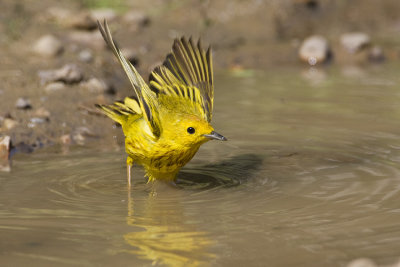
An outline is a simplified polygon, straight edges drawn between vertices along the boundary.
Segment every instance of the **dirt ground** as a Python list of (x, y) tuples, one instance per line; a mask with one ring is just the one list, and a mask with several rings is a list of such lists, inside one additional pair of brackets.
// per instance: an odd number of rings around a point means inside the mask
[[(316, 34), (323, 35), (329, 42), (334, 56), (330, 63), (317, 67), (326, 69), (333, 65), (356, 64), (362, 66), (368, 64), (368, 48), (356, 54), (350, 55), (340, 46), (340, 35), (347, 32), (364, 32), (371, 37), (371, 46), (377, 46), (384, 51), (385, 62), (399, 60), (400, 42), (400, 2), (396, 0), (377, 1), (371, 0), (338, 1), (332, 0), (270, 0), (230, 1), (226, 0), (150, 1), (139, 0), (133, 1), (82, 0), (66, 1), (2, 0), (0, 19), (0, 135), (10, 135), (16, 152), (31, 152), (40, 147), (51, 146), (64, 148), (73, 145), (107, 147), (115, 136), (122, 143), (121, 133), (109, 119), (105, 119), (94, 108), (94, 103), (110, 103), (132, 93), (124, 73), (105, 45), (94, 23), (96, 19), (107, 18), (115, 39), (131, 61), (137, 66), (140, 73), (147, 77), (152, 68), (161, 63), (164, 57), (169, 51), (174, 38), (184, 35), (202, 39), (204, 44), (212, 44), (216, 72), (255, 69), (267, 71), (277, 65), (296, 67), (300, 70), (307, 67), (306, 63), (300, 62), (298, 55), (299, 46), (306, 37)], [(71, 63), (81, 77), (75, 80), (53, 79), (43, 71), (59, 69)], [(45, 54), (55, 48), (50, 46), (40, 53), (34, 51), (38, 40), (44, 35), (51, 35), (58, 40), (56, 52), (50, 55)]]

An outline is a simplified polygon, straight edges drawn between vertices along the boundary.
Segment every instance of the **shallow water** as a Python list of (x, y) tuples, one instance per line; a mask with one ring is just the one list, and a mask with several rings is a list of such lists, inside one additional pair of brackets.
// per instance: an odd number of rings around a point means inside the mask
[(400, 121), (399, 66), (388, 66), (364, 69), (355, 68), (318, 70), (276, 69), (265, 72), (237, 71), (217, 75), (214, 123), (216, 130), (228, 138), (229, 142), (210, 142), (204, 145), (194, 159), (183, 169), (175, 186), (158, 183), (152, 185), (146, 184), (141, 168), (134, 168), (134, 187), (127, 191), (123, 148), (114, 151), (115, 143), (104, 149), (76, 148), (66, 154), (44, 151), (29, 155), (15, 154), (12, 173), (0, 173), (0, 261), (2, 266), (148, 266), (157, 265), (176, 266), (342, 266), (355, 258), (369, 257), (379, 264), (395, 263), (400, 255)]

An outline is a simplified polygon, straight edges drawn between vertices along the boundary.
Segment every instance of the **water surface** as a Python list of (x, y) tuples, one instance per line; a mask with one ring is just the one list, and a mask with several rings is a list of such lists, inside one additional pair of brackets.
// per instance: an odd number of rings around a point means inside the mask
[(214, 123), (216, 130), (228, 138), (229, 142), (212, 141), (204, 145), (194, 159), (180, 173), (176, 186), (161, 183), (147, 184), (139, 167), (134, 168), (134, 187), (127, 190), (123, 148), (115, 150), (115, 144), (102, 148), (75, 148), (66, 154), (45, 150), (29, 155), (15, 154), (11, 174), (0, 173), (0, 261), (3, 266), (167, 266), (342, 266), (355, 258), (369, 257), (379, 264), (392, 264), (399, 258), (400, 230), (400, 115), (399, 66), (388, 65), (374, 68), (317, 69), (277, 69), (264, 72), (236, 71), (217, 75)]

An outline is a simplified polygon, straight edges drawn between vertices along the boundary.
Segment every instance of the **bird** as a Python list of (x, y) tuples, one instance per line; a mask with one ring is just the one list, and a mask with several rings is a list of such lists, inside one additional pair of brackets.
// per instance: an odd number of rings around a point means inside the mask
[(138, 164), (143, 166), (149, 183), (157, 180), (170, 181), (174, 182), (180, 169), (191, 160), (199, 149), (201, 145), (211, 140), (227, 141), (227, 138), (216, 132), (211, 124), (214, 95), (214, 85), (212, 55), (211, 46), (204, 50), (199, 39), (196, 45), (191, 38), (180, 37), (174, 40), (172, 50), (166, 57), (162, 64), (154, 68), (149, 77), (149, 82), (147, 84), (135, 68), (123, 55), (113, 39), (107, 22), (105, 19), (103, 24), (97, 21), (99, 29), (105, 41), (115, 55), (125, 72), (135, 92), (135, 97), (127, 97), (122, 101), (118, 101), (108, 105), (95, 104), (104, 114), (121, 125), (125, 138), (125, 150), (127, 154), (127, 184), (131, 187), (132, 165)]

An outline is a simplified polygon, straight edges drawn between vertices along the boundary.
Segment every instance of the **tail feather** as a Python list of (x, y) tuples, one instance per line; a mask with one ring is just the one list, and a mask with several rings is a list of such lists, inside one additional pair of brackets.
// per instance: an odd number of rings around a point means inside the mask
[(127, 122), (128, 117), (134, 115), (141, 115), (141, 111), (139, 107), (138, 109), (138, 104), (135, 99), (127, 97), (126, 97), (124, 101), (124, 102), (117, 101), (110, 105), (105, 105), (95, 104), (96, 107), (102, 110), (103, 113), (115, 121), (122, 125), (123, 125), (126, 120)]

